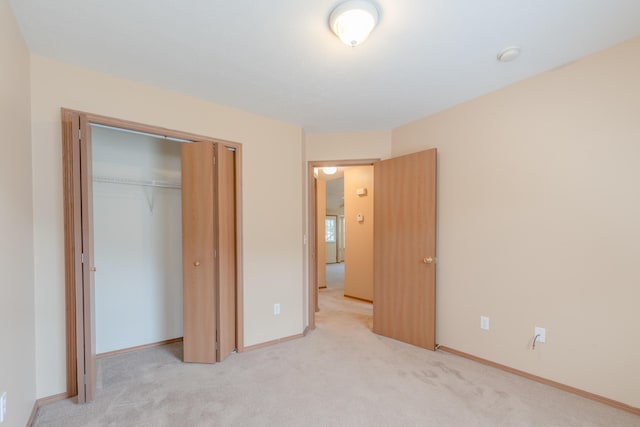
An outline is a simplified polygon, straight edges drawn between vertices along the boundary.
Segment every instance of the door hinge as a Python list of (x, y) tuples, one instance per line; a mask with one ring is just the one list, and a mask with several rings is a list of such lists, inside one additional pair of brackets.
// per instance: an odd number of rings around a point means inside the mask
[(81, 129), (78, 129), (78, 138), (80, 142), (82, 140), (82, 136)]
[(83, 252), (81, 255), (81, 263), (84, 263), (85, 261), (85, 256)]
[(217, 250), (214, 250), (214, 258), (217, 258)]
[(220, 331), (216, 330), (215, 348), (217, 350), (219, 350), (219, 332)]

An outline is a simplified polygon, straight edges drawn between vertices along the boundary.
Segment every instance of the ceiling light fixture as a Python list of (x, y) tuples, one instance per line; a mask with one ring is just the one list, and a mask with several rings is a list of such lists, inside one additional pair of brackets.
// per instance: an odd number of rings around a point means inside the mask
[(378, 22), (379, 16), (378, 10), (375, 5), (365, 0), (349, 0), (339, 5), (331, 12), (329, 20), (329, 25), (332, 31), (347, 45), (353, 47), (359, 45), (365, 41)]
[(337, 168), (335, 167), (323, 167), (323, 170), (324, 174), (328, 175), (332, 175), (336, 173), (337, 172)]

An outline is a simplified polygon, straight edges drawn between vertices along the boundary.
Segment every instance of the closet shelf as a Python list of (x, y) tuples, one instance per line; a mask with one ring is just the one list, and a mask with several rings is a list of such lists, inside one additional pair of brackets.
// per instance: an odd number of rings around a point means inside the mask
[(176, 182), (157, 180), (138, 180), (122, 178), (103, 176), (94, 176), (93, 181), (95, 182), (117, 184), (159, 188), (180, 189), (181, 187), (181, 182)]

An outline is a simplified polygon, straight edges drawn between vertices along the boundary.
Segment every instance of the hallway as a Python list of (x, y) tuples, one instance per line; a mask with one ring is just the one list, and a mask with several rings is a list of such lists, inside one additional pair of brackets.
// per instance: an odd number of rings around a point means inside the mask
[(332, 328), (338, 325), (341, 325), (339, 329), (344, 333), (350, 331), (355, 335), (362, 333), (365, 328), (371, 333), (373, 322), (373, 305), (369, 303), (346, 297), (344, 297), (344, 263), (327, 265), (327, 288), (319, 290), (319, 303), (320, 311), (316, 313), (316, 321), (318, 328)]

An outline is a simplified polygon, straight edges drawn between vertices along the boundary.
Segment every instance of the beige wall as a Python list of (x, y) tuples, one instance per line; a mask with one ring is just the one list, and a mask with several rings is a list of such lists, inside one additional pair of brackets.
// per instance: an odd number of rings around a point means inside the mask
[[(344, 202), (345, 224), (345, 262), (344, 295), (373, 301), (373, 199), (374, 195), (373, 166), (355, 166), (344, 169)], [(360, 196), (356, 194), (356, 190), (364, 187), (367, 191), (366, 195)], [(364, 222), (357, 222), (357, 214), (363, 214)]]
[[(546, 73), (394, 130), (393, 135), (393, 157), (435, 146), (439, 150), (438, 204), (437, 343), (639, 407), (640, 349), (640, 269), (638, 265), (640, 241), (640, 39), (635, 39), (559, 69)], [(547, 343), (530, 350), (535, 325), (547, 328)], [(479, 329), (480, 314), (491, 317), (491, 331)]]
[(7, 0), (0, 0), (0, 104), (0, 126), (2, 130), (0, 164), (0, 343), (0, 394), (7, 391), (7, 426), (24, 426), (30, 414), (36, 396), (35, 387), (34, 291), (33, 272), (32, 180), (30, 131), (29, 74), (30, 63), (29, 55)]
[(368, 159), (386, 158), (390, 157), (391, 143), (391, 131), (383, 131), (362, 132), (344, 133), (306, 134), (306, 160), (335, 160)]
[[(53, 395), (65, 391), (65, 362), (62, 180), (60, 106), (243, 143), (243, 219), (245, 346), (302, 333), (303, 329), (303, 198), (302, 177), (304, 135), (300, 127), (254, 115), (157, 88), (96, 72), (37, 56), (32, 56), (32, 112), (35, 230), (36, 339), (39, 350), (37, 356), (37, 397)], [(281, 303), (281, 315), (273, 316), (273, 303)], [(266, 200), (279, 209), (270, 209), (264, 204)]]

